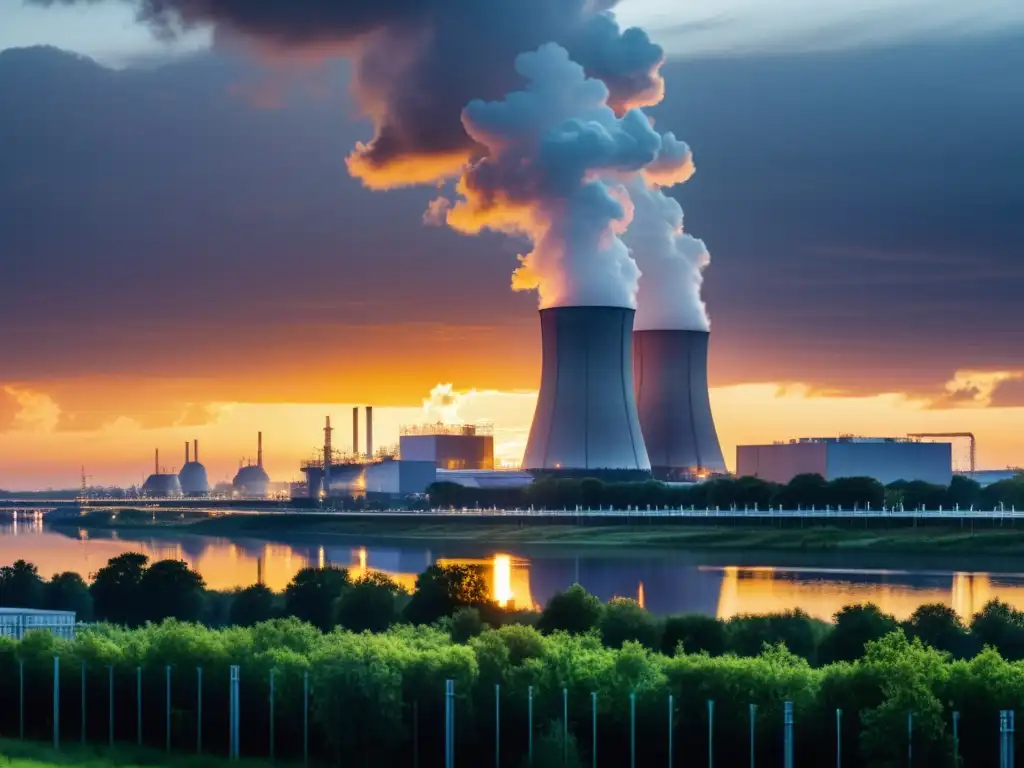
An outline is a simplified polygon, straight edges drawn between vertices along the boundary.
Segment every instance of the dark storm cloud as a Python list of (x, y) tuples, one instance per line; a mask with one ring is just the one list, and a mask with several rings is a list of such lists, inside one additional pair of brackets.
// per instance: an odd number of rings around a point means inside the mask
[[(264, 71), (236, 60), (209, 55), (151, 71), (112, 72), (67, 54), (35, 50), (0, 53), (0, 252), (5, 270), (0, 285), (0, 354), (5, 376), (22, 381), (93, 373), (242, 378), (264, 398), (268, 381), (289, 379), (289, 398), (299, 400), (314, 383), (301, 371), (329, 367), (346, 386), (352, 370), (390, 354), (410, 371), (424, 362), (471, 361), (483, 377), (498, 369), (517, 386), (536, 386), (537, 342), (533, 300), (507, 291), (516, 250), (495, 238), (469, 239), (419, 224), (427, 195), (416, 189), (372, 196), (346, 175), (343, 156), (370, 129), (349, 119), (345, 67), (318, 68), (318, 97), (288, 99), (282, 109), (260, 110), (228, 93), (240, 83), (259, 82)], [(803, 381), (826, 391), (908, 391), (936, 396), (956, 369), (1024, 370), (1024, 337), (1020, 309), (1024, 170), (1018, 142), (1024, 127), (1017, 72), (1024, 71), (1024, 45), (1019, 38), (976, 42), (828, 55), (694, 60), (666, 64), (667, 100), (656, 112), (658, 130), (676, 130), (694, 149), (698, 173), (679, 192), (688, 231), (706, 241), (713, 258), (704, 286), (712, 323), (712, 382)], [(416, 330), (424, 323), (489, 327), (479, 340), (449, 343)], [(236, 400), (246, 393), (217, 384), (217, 399)]]
[[(513, 68), (516, 55), (553, 41), (563, 44), (586, 69), (608, 82), (613, 102), (631, 103), (641, 95), (661, 91), (655, 70), (663, 55), (642, 30), (632, 29), (623, 34), (611, 16), (603, 12), (617, 0), (301, 0), (121, 0), (136, 8), (139, 17), (164, 37), (195, 27), (212, 26), (218, 36), (241, 37), (277, 54), (305, 57), (344, 56), (354, 61), (354, 93), (364, 112), (376, 123), (376, 137), (351, 155), (350, 169), (372, 186), (385, 187), (426, 182), (456, 172), (474, 147), (460, 121), (462, 108), (473, 98), (498, 99), (520, 83)], [(98, 0), (30, 0), (40, 6), (94, 3)]]

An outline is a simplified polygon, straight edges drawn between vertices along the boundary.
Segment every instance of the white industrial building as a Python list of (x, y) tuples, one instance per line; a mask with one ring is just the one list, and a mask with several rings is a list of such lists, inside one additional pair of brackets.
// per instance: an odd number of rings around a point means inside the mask
[(0, 612), (0, 637), (6, 637), (21, 641), (27, 632), (34, 631), (48, 631), (58, 637), (66, 639), (74, 639), (76, 623), (76, 613), (72, 611), (43, 610), (5, 607), (1, 607)]
[(805, 438), (767, 445), (737, 445), (737, 476), (748, 476), (783, 484), (802, 474), (818, 474), (828, 480), (846, 477), (872, 477), (885, 485), (900, 480), (913, 481), (917, 480), (947, 486), (952, 480), (952, 447), (950, 443), (922, 442), (907, 438), (877, 438), (844, 436), (829, 438)]

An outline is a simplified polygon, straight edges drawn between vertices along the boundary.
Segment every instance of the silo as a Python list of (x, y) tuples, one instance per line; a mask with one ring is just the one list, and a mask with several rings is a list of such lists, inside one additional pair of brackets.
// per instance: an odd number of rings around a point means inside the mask
[(710, 407), (707, 371), (709, 336), (707, 331), (679, 330), (642, 330), (633, 333), (633, 372), (639, 418), (654, 477), (661, 479), (686, 479), (727, 471)]
[(189, 444), (185, 442), (185, 462), (178, 474), (179, 480), (183, 494), (187, 496), (204, 496), (210, 493), (210, 489), (206, 469), (199, 461), (198, 440), (194, 440), (194, 454), (190, 459), (189, 450)]
[(548, 308), (540, 311), (542, 338), (542, 375), (538, 400), (523, 461), (523, 469), (576, 472), (581, 470), (649, 472), (650, 466), (638, 419), (632, 380), (631, 356), (634, 309), (619, 307), (576, 306)]

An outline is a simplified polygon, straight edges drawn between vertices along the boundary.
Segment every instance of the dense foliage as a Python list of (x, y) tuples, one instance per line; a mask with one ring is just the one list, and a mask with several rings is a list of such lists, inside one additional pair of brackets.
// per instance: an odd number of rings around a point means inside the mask
[(613, 483), (591, 478), (546, 478), (524, 488), (471, 488), (445, 482), (434, 483), (428, 491), (429, 505), (440, 508), (572, 509), (721, 508), (748, 508), (826, 509), (904, 508), (908, 510), (925, 509), (994, 509), (1000, 506), (1024, 508), (1024, 475), (983, 487), (972, 479), (956, 476), (949, 486), (934, 485), (921, 481), (898, 481), (885, 486), (870, 477), (841, 478), (826, 482), (819, 474), (796, 476), (785, 486), (751, 477), (715, 479), (691, 486), (669, 485), (653, 481)]
[[(226, 753), (229, 665), (240, 664), (242, 748), (249, 755), (268, 755), (272, 731), (278, 757), (302, 756), (304, 681), (309, 677), (309, 748), (316, 762), (359, 766), (411, 764), (415, 752), (423, 768), (442, 762), (444, 680), (454, 679), (459, 763), (474, 765), (494, 760), (495, 694), (500, 698), (502, 764), (525, 764), (530, 690), (533, 698), (534, 765), (589, 765), (593, 746), (591, 694), (596, 693), (600, 763), (628, 765), (630, 693), (636, 695), (637, 765), (667, 763), (670, 694), (676, 760), (706, 754), (709, 728), (707, 700), (715, 701), (712, 730), (716, 765), (738, 764), (748, 756), (748, 705), (757, 704), (755, 730), (758, 765), (777, 766), (781, 753), (783, 700), (795, 703), (797, 764), (820, 765), (835, 760), (835, 709), (841, 709), (844, 766), (904, 765), (907, 752), (907, 717), (912, 712), (915, 761), (931, 766), (953, 765), (952, 712), (959, 711), (961, 765), (995, 764), (999, 710), (1024, 708), (1024, 613), (993, 600), (966, 624), (945, 605), (924, 605), (903, 623), (872, 605), (848, 606), (828, 624), (799, 612), (721, 619), (693, 614), (657, 618), (629, 599), (602, 603), (577, 585), (555, 596), (541, 614), (504, 612), (489, 600), (481, 571), (463, 566), (428, 568), (410, 596), (380, 573), (352, 580), (346, 571), (327, 568), (301, 571), (281, 596), (258, 585), (226, 595), (206, 591), (199, 576), (177, 561), (150, 564), (139, 554), (113, 558), (89, 586), (66, 573), (46, 582), (24, 561), (0, 570), (0, 602), (25, 600), (60, 608), (91, 599), (98, 617), (113, 622), (87, 626), (72, 642), (33, 632), (20, 642), (0, 638), (0, 736), (18, 735), (20, 675), (24, 675), (26, 737), (53, 738), (54, 656), (59, 657), (60, 727), (64, 739), (80, 739), (84, 680), (87, 738), (102, 743), (110, 738), (112, 700), (114, 740), (133, 743), (138, 737), (137, 686), (141, 683), (142, 741), (154, 747), (166, 743), (167, 675), (171, 679), (171, 745), (180, 751), (195, 750), (199, 737), (200, 672), (202, 667), (202, 735), (204, 752)], [(216, 629), (192, 622), (217, 613), (239, 625)], [(563, 694), (568, 699), (568, 743), (563, 743)], [(275, 713), (271, 730), (269, 694), (273, 671)]]
[[(667, 764), (670, 694), (676, 762), (704, 760), (708, 746), (708, 699), (715, 702), (712, 734), (716, 765), (744, 765), (748, 752), (748, 704), (756, 704), (755, 745), (758, 766), (780, 765), (784, 700), (794, 702), (796, 765), (834, 764), (836, 708), (842, 708), (842, 757), (844, 766), (906, 765), (908, 713), (912, 712), (915, 765), (953, 766), (952, 711), (959, 711), (961, 765), (995, 765), (1000, 708), (1024, 709), (1024, 663), (1005, 660), (993, 649), (968, 660), (954, 660), (898, 629), (867, 644), (862, 658), (815, 667), (779, 646), (764, 646), (757, 657), (655, 652), (632, 640), (610, 649), (597, 633), (544, 635), (534, 627), (514, 625), (484, 630), (459, 644), (438, 626), (399, 626), (380, 633), (322, 632), (295, 619), (280, 619), (245, 628), (211, 629), (172, 620), (131, 630), (103, 624), (81, 630), (74, 641), (60, 641), (45, 633), (30, 633), (23, 642), (0, 639), (0, 729), (5, 737), (18, 735), (19, 658), (24, 665), (26, 737), (42, 740), (53, 737), (53, 656), (59, 657), (60, 727), (63, 740), (80, 739), (84, 668), (87, 739), (104, 744), (109, 737), (110, 687), (112, 680), (114, 740), (133, 743), (138, 736), (136, 687), (141, 669), (143, 742), (154, 747), (165, 744), (167, 675), (170, 668), (172, 748), (194, 752), (198, 735), (199, 667), (203, 668), (202, 707), (203, 751), (226, 754), (229, 664), (240, 664), (242, 753), (267, 756), (272, 732), (277, 757), (296, 759), (302, 755), (304, 674), (309, 674), (309, 751), (315, 763), (358, 766), (410, 765), (417, 750), (419, 766), (441, 765), (445, 679), (455, 680), (457, 758), (462, 765), (492, 764), (495, 747), (496, 686), (500, 704), (502, 764), (525, 765), (528, 739), (528, 701), (532, 687), (535, 765), (561, 765), (563, 688), (567, 697), (570, 765), (590, 765), (592, 692), (597, 694), (597, 747), (602, 765), (629, 765), (630, 694), (636, 694), (637, 765)], [(269, 684), (272, 671), (275, 685), (273, 730), (270, 721)]]

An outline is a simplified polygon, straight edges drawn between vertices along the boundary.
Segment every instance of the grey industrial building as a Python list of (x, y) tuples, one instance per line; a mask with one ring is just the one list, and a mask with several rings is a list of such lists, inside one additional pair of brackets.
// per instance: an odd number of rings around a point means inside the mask
[(947, 486), (952, 478), (952, 447), (950, 443), (919, 442), (906, 438), (873, 438), (844, 436), (832, 438), (805, 438), (767, 445), (742, 445), (737, 447), (737, 475), (755, 477), (772, 482), (786, 483), (799, 474), (819, 474), (827, 480), (845, 477), (871, 477), (884, 484), (902, 480), (910, 481), (919, 480)]
[(493, 429), (487, 425), (450, 425), (438, 423), (402, 427), (399, 435), (400, 456), (403, 461), (431, 461), (438, 469), (453, 470), (490, 470), (494, 468), (494, 446)]
[(633, 332), (633, 370), (635, 394), (641, 428), (654, 478), (667, 481), (689, 481), (716, 474), (724, 474), (727, 470), (711, 411), (707, 375), (709, 335), (707, 331), (673, 330), (646, 330)]
[(263, 455), (262, 432), (258, 432), (258, 447), (256, 464), (241, 465), (232, 482), (233, 491), (242, 497), (257, 498), (264, 498), (268, 495), (270, 484), (270, 479), (263, 466)]
[(174, 473), (166, 473), (161, 470), (159, 459), (159, 449), (155, 450), (154, 472), (145, 481), (141, 489), (142, 496), (150, 498), (179, 498), (183, 495), (178, 475)]
[(632, 363), (633, 309), (618, 307), (550, 307), (540, 311), (542, 339), (542, 372), (537, 404), (523, 460), (523, 469), (551, 472), (607, 471), (649, 473), (651, 467), (638, 419), (633, 382)]

